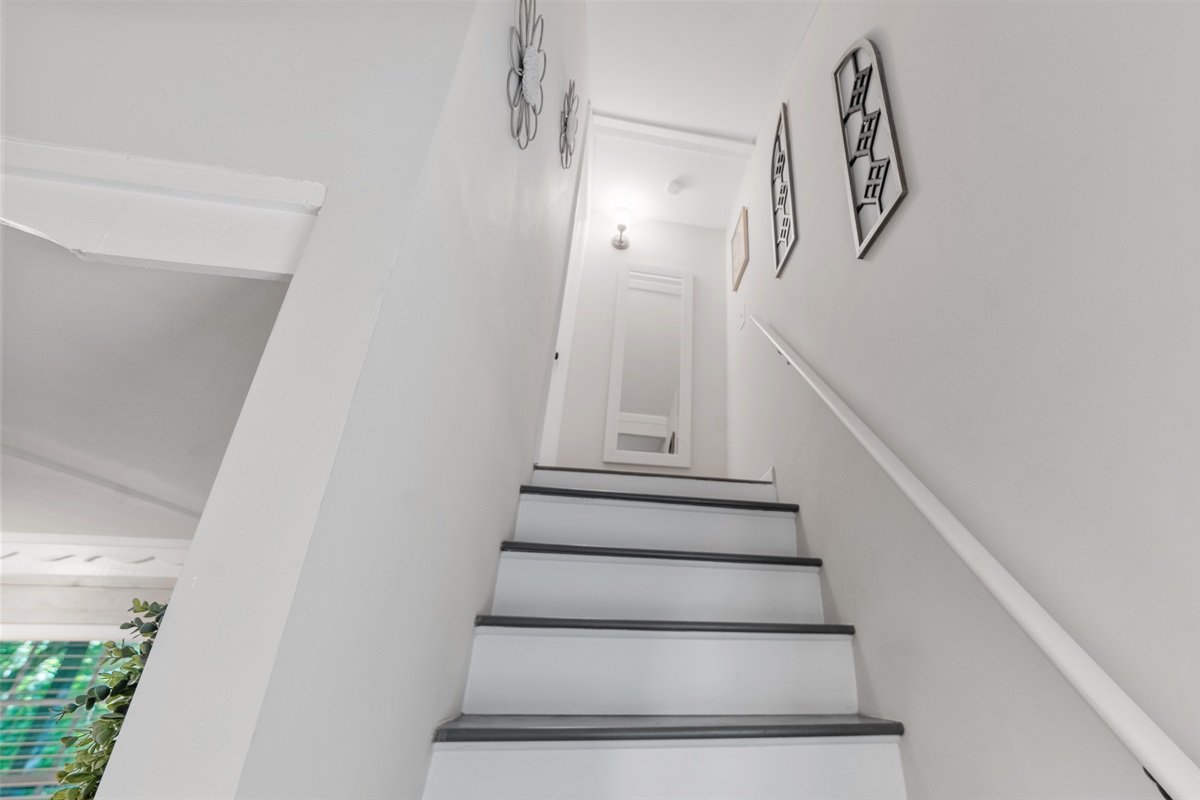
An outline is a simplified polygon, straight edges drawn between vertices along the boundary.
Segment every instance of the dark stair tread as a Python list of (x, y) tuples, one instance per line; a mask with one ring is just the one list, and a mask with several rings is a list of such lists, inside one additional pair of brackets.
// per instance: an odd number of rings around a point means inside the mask
[(533, 469), (543, 471), (595, 474), (622, 476), (656, 478), (664, 478), (758, 485), (772, 485), (772, 481), (693, 475), (676, 475), (670, 474), (584, 468), (547, 466), (535, 465)]
[(669, 560), (814, 567), (822, 567), (822, 560), (818, 558), (694, 551), (686, 551), (583, 545), (573, 545), (537, 542), (515, 541), (506, 541), (501, 544), (501, 551), (515, 552), (638, 558)]
[(773, 502), (637, 493), (584, 489), (576, 489), (523, 485), (520, 489), (521, 495), (539, 495), (596, 499), (601, 499), (721, 508), (795, 513), (799, 511), (799, 505)]
[(841, 635), (854, 635), (854, 625), (797, 623), (749, 623), (739, 622), (599, 619), (489, 615), (478, 615), (475, 624), (480, 627), (494, 627), (558, 629), (669, 631), (802, 634)]
[(617, 715), (605, 716), (539, 715), (463, 715), (440, 726), (435, 733), (434, 742), (592, 741), (663, 739), (704, 739), (900, 735), (905, 731), (902, 722), (849, 714), (845, 715), (740, 715), (646, 716)]

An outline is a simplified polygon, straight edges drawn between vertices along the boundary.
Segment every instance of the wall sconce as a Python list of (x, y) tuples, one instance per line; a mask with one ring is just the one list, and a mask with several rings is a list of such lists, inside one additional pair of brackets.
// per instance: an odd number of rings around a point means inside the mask
[(632, 219), (632, 212), (626, 208), (619, 208), (614, 210), (612, 216), (617, 225), (618, 234), (612, 238), (612, 246), (619, 250), (627, 249), (629, 245), (629, 239), (624, 235)]

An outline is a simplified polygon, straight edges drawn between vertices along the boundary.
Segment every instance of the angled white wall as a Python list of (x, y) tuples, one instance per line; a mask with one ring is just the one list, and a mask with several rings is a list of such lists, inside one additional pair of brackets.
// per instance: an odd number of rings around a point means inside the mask
[[(583, 98), (588, 98), (584, 4), (541, 2), (549, 67), (542, 86), (546, 96), (539, 134), (524, 152), (511, 139), (504, 88), (512, 4), (479, 3), (469, 23), (454, 79), (450, 87), (335, 461), (238, 792), (241, 798), (419, 797), (436, 724), (461, 710), (475, 616), (489, 606), (502, 540), (512, 536), (519, 486), (529, 478), (568, 249), (572, 210), (581, 162), (564, 171), (558, 161), (557, 113), (570, 78)], [(304, 764), (375, 764), (380, 768), (296, 769)], [(325, 700), (296, 702), (315, 689)]]
[[(1105, 669), (1195, 759), (1200, 760), (1200, 641), (1192, 634), (1200, 618), (1197, 480), (1200, 476), (1200, 385), (1193, 366), (1200, 357), (1194, 149), (1163, 143), (1200, 141), (1200, 110), (1179, 102), (1175, 88), (1200, 81), (1192, 35), (1200, 26), (1196, 5), (825, 3), (819, 8), (776, 100), (788, 102), (800, 240), (781, 280), (772, 277), (768, 163), (778, 105), (760, 123), (759, 146), (736, 204), (750, 206), (751, 262), (728, 311), (730, 468), (751, 474), (775, 465), (782, 498), (799, 502), (809, 551), (826, 558), (830, 611), (858, 626), (863, 708), (906, 721), (905, 770), (911, 796), (1158, 796), (1138, 765), (956, 559), (753, 326), (737, 327), (742, 303), (777, 329)], [(846, 46), (865, 35), (881, 49), (910, 193), (864, 260), (854, 259), (831, 72)]]
[[(101, 790), (108, 797), (233, 796), (236, 788), (385, 288), (400, 247), (421, 174), (474, 8), (467, 3), (393, 4), (16, 4), (5, 7), (4, 136), (315, 181), (329, 185), (329, 194), (299, 263), (202, 517), (151, 665)], [(213, 646), (231, 637), (230, 620), (245, 615), (253, 616), (254, 644), (239, 651), (238, 680), (223, 682), (221, 703), (195, 703), (195, 687), (210, 680)], [(495, 92), (507, 68), (501, 56)]]

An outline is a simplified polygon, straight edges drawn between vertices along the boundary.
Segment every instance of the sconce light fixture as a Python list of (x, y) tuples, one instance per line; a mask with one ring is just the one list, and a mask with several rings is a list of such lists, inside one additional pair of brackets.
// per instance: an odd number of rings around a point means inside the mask
[(614, 210), (612, 216), (617, 225), (618, 234), (612, 238), (612, 246), (619, 250), (627, 249), (629, 245), (629, 239), (624, 235), (632, 219), (632, 213), (629, 209), (621, 207)]

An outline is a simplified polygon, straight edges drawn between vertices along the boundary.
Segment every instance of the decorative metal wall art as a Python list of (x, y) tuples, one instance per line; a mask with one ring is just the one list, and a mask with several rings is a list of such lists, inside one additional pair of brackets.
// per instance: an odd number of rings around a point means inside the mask
[(568, 91), (564, 95), (563, 109), (561, 113), (560, 132), (560, 161), (563, 169), (569, 169), (572, 161), (578, 124), (578, 111), (580, 100), (575, 91), (575, 81), (570, 79)]
[(732, 288), (735, 293), (738, 289), (749, 259), (748, 244), (748, 211), (747, 207), (742, 207), (736, 224), (731, 242)]
[(875, 46), (868, 39), (860, 39), (851, 45), (839, 62), (833, 74), (844, 147), (846, 180), (852, 229), (857, 258), (862, 258), (907, 192), (881, 59)]
[(773, 220), (775, 260), (775, 275), (779, 277), (789, 257), (798, 237), (798, 232), (795, 219), (786, 104), (782, 104), (773, 144), (771, 184), (773, 208)]
[(547, 59), (541, 48), (544, 31), (543, 18), (536, 13), (536, 0), (518, 0), (517, 25), (510, 28), (510, 60), (511, 66), (507, 81), (508, 98), (511, 106), (511, 133), (521, 149), (525, 149), (536, 136), (539, 116), (543, 103), (543, 94), (541, 84)]

